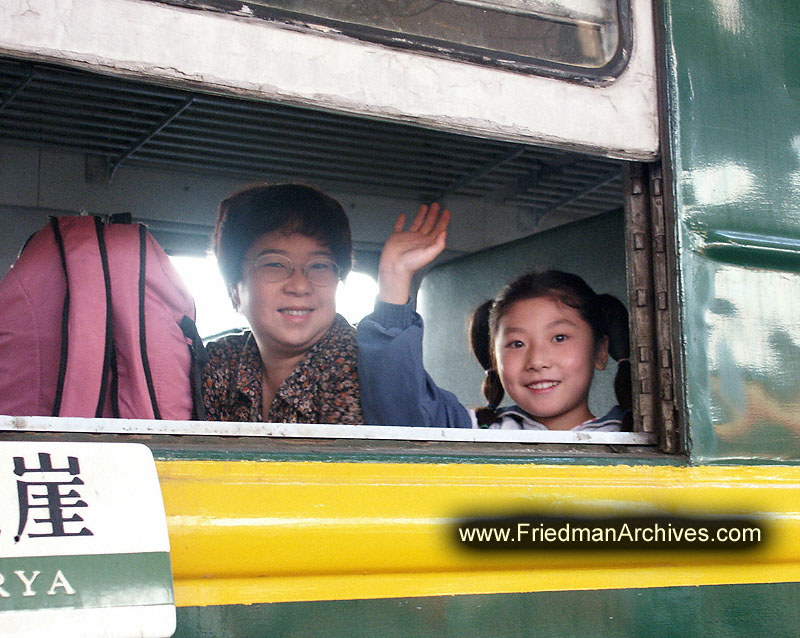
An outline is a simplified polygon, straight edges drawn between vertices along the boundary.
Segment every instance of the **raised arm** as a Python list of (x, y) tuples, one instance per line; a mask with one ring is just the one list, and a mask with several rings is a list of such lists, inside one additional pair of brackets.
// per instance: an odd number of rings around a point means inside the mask
[(472, 427), (469, 413), (452, 393), (438, 388), (424, 369), (422, 359), (423, 319), (410, 307), (409, 298), (411, 280), (415, 272), (429, 264), (445, 248), (446, 232), (450, 216), (447, 210), (440, 211), (438, 204), (420, 207), (408, 230), (404, 230), (405, 216), (401, 215), (383, 249), (379, 269), (379, 298), (373, 313), (358, 324), (359, 356), (359, 375), (363, 408), (367, 422), (372, 424), (444, 427)]
[(412, 277), (419, 270), (431, 263), (445, 249), (447, 229), (451, 213), (446, 209), (440, 211), (439, 203), (434, 203), (429, 206), (423, 205), (419, 207), (415, 218), (408, 229), (404, 231), (406, 216), (401, 214), (395, 222), (393, 232), (384, 245), (379, 265), (379, 300), (389, 303), (403, 305), (408, 301)]

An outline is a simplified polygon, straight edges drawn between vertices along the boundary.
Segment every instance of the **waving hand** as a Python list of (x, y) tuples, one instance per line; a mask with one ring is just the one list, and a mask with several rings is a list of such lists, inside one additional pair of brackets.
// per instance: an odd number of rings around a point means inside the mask
[(421, 205), (409, 228), (403, 231), (407, 217), (401, 214), (395, 223), (392, 235), (387, 240), (382, 251), (379, 268), (379, 296), (382, 301), (398, 304), (405, 304), (409, 296), (411, 281), (414, 273), (432, 262), (445, 248), (447, 229), (451, 213), (445, 209), (440, 211), (439, 203), (434, 203), (429, 206)]

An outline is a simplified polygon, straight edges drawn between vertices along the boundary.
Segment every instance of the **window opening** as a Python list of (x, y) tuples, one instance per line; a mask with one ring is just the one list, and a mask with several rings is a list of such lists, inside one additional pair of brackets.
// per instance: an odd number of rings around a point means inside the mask
[[(131, 210), (135, 218), (159, 220), (178, 237), (210, 229), (218, 199), (254, 179), (285, 181), (305, 179), (347, 201), (357, 251), (374, 256), (372, 272), (377, 271), (377, 256), (397, 213), (412, 213), (418, 204), (444, 194), (461, 219), (451, 232), (449, 260), (617, 210), (626, 201), (626, 220), (615, 227), (628, 235), (628, 268), (620, 277), (628, 280), (632, 329), (638, 340), (633, 352), (637, 430), (651, 440), (660, 435), (665, 451), (678, 450), (672, 347), (670, 250), (660, 176), (656, 165), (630, 164), (569, 150), (484, 139), (370, 118), (197, 92), (191, 104), (127, 157), (111, 179), (95, 168), (113, 163), (126, 139), (142, 139), (154, 126), (147, 113), (156, 112), (158, 122), (188, 91), (99, 75), (48, 65), (0, 59), (0, 87), (8, 97), (3, 113), (2, 150), (9, 159), (9, 180), (28, 171), (47, 192), (62, 193), (63, 201), (49, 201), (52, 208), (42, 209), (35, 197), (19, 203), (2, 202), (9, 232), (17, 230), (19, 218), (41, 226), (49, 214), (78, 213), (68, 202), (89, 201), (88, 211), (104, 214)], [(200, 277), (193, 289), (217, 289), (214, 309), (231, 309), (228, 297), (212, 261), (202, 270), (195, 261), (186, 278)], [(355, 297), (368, 312), (375, 294), (371, 292), (341, 290), (342, 298)], [(235, 319), (200, 329), (207, 336), (245, 323)], [(29, 232), (25, 229), (7, 256), (10, 262)], [(358, 320), (340, 299), (340, 308), (352, 323)], [(447, 324), (447, 330), (460, 330), (466, 317)], [(200, 322), (208, 314), (196, 292)], [(462, 295), (465, 286), (478, 286), (477, 280), (451, 290)], [(480, 288), (488, 297), (498, 291), (498, 286)], [(83, 175), (86, 180), (65, 181), (64, 175)], [(601, 262), (582, 265), (584, 274)], [(119, 137), (119, 144), (110, 150), (105, 145)], [(117, 113), (109, 104), (126, 105)], [(449, 389), (445, 376), (440, 385)]]
[(246, 328), (246, 320), (234, 310), (227, 292), (224, 282), (213, 257), (171, 256), (170, 259), (195, 300), (197, 330), (203, 340), (231, 331)]
[[(216, 259), (212, 257), (180, 256), (171, 256), (171, 260), (195, 300), (198, 331), (202, 339), (210, 339), (227, 332), (247, 328), (247, 323), (243, 316), (234, 310), (216, 263)], [(372, 311), (377, 291), (377, 283), (372, 276), (353, 270), (344, 281), (340, 283), (336, 295), (337, 312), (342, 315), (353, 325)]]

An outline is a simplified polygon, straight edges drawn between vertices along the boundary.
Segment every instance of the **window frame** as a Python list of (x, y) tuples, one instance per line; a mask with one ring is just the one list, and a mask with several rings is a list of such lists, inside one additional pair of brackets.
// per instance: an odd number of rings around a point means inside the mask
[[(331, 33), (374, 44), (429, 54), (450, 59), (593, 86), (601, 86), (612, 82), (623, 73), (628, 64), (634, 47), (630, 0), (615, 0), (617, 12), (618, 46), (606, 65), (595, 68), (567, 64), (535, 57), (508, 53), (466, 44), (458, 44), (434, 38), (402, 33), (381, 28), (354, 24), (341, 20), (320, 17), (289, 10), (253, 3), (247, 4), (247, 13), (252, 17), (280, 24), (286, 27), (319, 33)], [(242, 15), (242, 3), (235, 0), (146, 0), (182, 7), (215, 11), (236, 15)]]

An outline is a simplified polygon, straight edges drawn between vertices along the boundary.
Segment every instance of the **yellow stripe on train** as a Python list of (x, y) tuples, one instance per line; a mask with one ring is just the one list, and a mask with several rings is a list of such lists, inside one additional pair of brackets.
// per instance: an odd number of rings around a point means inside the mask
[[(543, 466), (525, 465), (163, 461), (157, 463), (168, 520), (177, 605), (194, 606), (343, 599), (774, 582), (797, 581), (800, 567), (800, 467)], [(468, 549), (457, 540), (457, 523), (467, 518), (511, 516), (563, 516), (583, 517), (626, 517), (647, 515), (749, 517), (763, 525), (764, 541), (753, 548), (710, 551), (710, 544), (698, 550), (554, 551)]]

